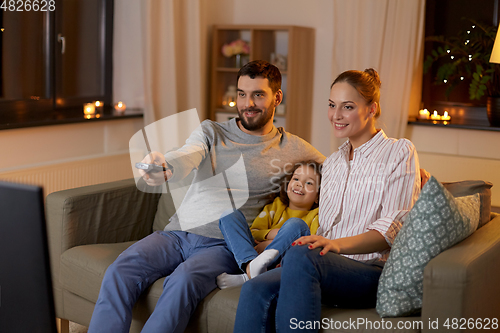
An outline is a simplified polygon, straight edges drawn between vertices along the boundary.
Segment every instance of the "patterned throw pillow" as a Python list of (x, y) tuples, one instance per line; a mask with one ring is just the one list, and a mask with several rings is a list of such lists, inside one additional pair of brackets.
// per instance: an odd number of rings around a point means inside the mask
[(440, 253), (466, 238), (476, 230), (479, 222), (479, 213), (480, 203), (479, 194), (457, 198), (454, 197), (432, 176), (423, 188), (419, 198), (410, 212), (408, 218), (399, 232), (395, 240), (379, 281), (376, 310), (381, 317), (396, 317), (419, 313), (422, 306), (423, 290), (423, 275), (424, 269), (428, 262)]

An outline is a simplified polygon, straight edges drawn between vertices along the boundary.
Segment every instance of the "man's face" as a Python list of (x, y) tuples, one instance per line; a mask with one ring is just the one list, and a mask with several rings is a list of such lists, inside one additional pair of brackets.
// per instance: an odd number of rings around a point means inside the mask
[(268, 78), (256, 77), (252, 79), (248, 76), (241, 76), (238, 81), (237, 109), (241, 123), (244, 129), (251, 132), (260, 131), (267, 127), (272, 128), (274, 110), (281, 100), (281, 90), (277, 93), (273, 93), (269, 85)]

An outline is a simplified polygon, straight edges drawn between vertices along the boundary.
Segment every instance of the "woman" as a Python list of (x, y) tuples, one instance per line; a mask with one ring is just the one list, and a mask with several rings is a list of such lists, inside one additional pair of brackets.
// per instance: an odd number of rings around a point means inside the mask
[(383, 130), (375, 128), (375, 121), (380, 115), (380, 80), (377, 72), (371, 68), (363, 71), (348, 71), (339, 75), (331, 86), (328, 116), (336, 137), (349, 139), (324, 161), (319, 213), (319, 227), (317, 235), (301, 237), (294, 242), (284, 258), (282, 268), (267, 272), (244, 284), (241, 292), (236, 319), (235, 332), (289, 331), (295, 331), (300, 327), (306, 332), (317, 332), (321, 327), (321, 304), (347, 308), (370, 308), (375, 306), (378, 281), (389, 252), (390, 247), (406, 216), (420, 194), (420, 177), (418, 159), (413, 143), (405, 139), (388, 139)]

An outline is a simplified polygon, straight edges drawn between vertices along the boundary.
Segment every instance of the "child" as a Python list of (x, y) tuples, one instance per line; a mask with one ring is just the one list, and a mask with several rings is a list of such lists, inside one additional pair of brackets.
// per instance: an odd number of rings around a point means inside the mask
[(246, 273), (235, 275), (224, 273), (217, 277), (217, 283), (220, 289), (241, 285), (246, 281), (266, 271), (268, 267), (277, 264), (293, 241), (299, 237), (306, 235), (315, 234), (318, 227), (318, 213), (319, 189), (321, 177), (320, 169), (321, 165), (314, 161), (298, 162), (286, 179), (280, 193), (273, 203), (266, 205), (263, 210), (254, 221), (250, 229), (243, 214), (238, 210), (220, 219), (219, 224), (220, 228), (228, 247), (232, 252), (241, 270)]

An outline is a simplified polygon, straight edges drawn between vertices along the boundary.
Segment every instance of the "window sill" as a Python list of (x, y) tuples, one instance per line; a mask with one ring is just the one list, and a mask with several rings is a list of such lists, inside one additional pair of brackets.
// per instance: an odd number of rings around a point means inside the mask
[(65, 109), (63, 110), (55, 110), (49, 114), (42, 114), (39, 118), (31, 116), (27, 117), (21, 113), (17, 113), (9, 116), (1, 115), (0, 118), (0, 130), (11, 129), (56, 125), (76, 123), (94, 122), (99, 121), (117, 120), (131, 118), (139, 118), (143, 117), (143, 109), (127, 109), (124, 113), (120, 114), (114, 111), (109, 110), (105, 110), (103, 114), (97, 117), (87, 118), (83, 115), (82, 109)]
[(492, 127), (488, 122), (484, 123), (482, 122), (464, 121), (460, 121), (453, 119), (449, 122), (445, 123), (442, 121), (422, 120), (413, 118), (409, 118), (408, 125), (429, 126), (444, 128), (467, 129), (473, 130), (477, 130), (494, 131), (500, 132), (500, 127)]
[(462, 105), (456, 105), (443, 103), (429, 110), (432, 114), (434, 110), (438, 111), (438, 114), (443, 115), (445, 110), (449, 113), (451, 120), (447, 122), (439, 121), (417, 119), (411, 116), (408, 120), (408, 125), (429, 126), (433, 126), (441, 128), (448, 128), (463, 129), (478, 130), (493, 131), (500, 132), (500, 127), (494, 127), (489, 124), (486, 112), (486, 107), (482, 107)]

